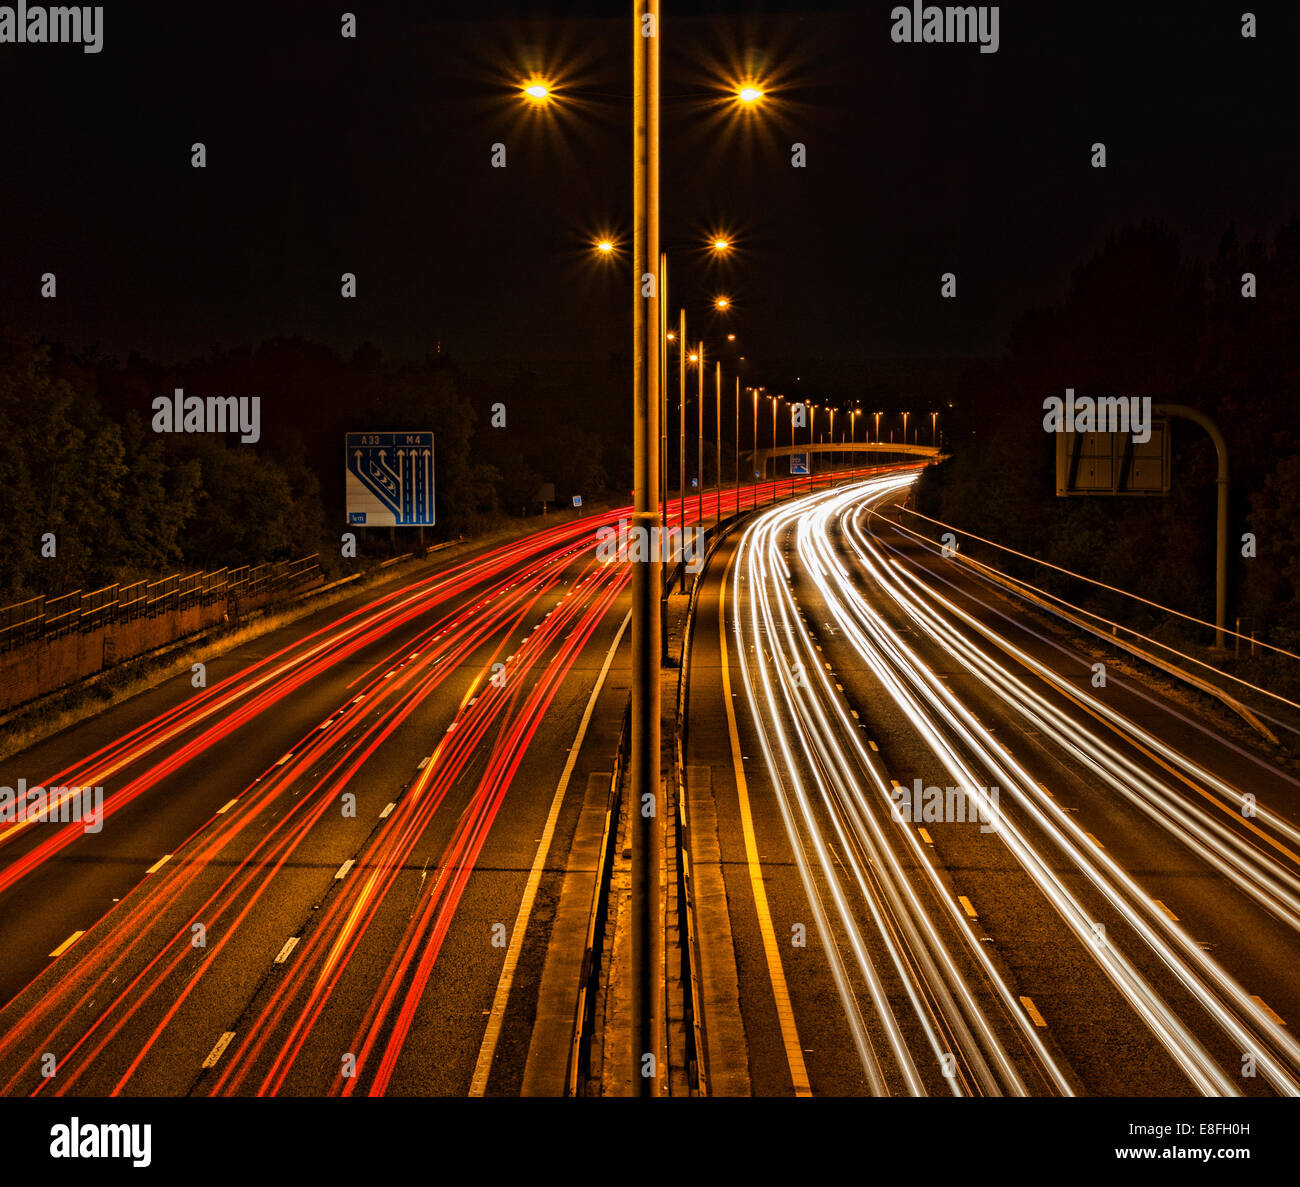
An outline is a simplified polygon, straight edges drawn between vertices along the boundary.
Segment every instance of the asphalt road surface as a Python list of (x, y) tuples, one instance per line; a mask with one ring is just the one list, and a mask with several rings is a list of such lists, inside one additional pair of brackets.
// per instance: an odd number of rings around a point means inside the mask
[[(588, 780), (612, 770), (628, 688), (628, 553), (601, 549), (599, 533), (628, 517), (627, 507), (547, 527), (513, 541), (421, 567), (208, 661), (204, 688), (180, 675), (0, 763), (0, 785), (103, 789), (102, 820), (0, 823), (0, 1093), (15, 1095), (355, 1094), (518, 1095), (533, 1059), (566, 1067), (571, 1036), (540, 1046), (532, 1041), (547, 953), (554, 944), (584, 944), (585, 930), (554, 936), (551, 929)], [(736, 491), (687, 498), (684, 522), (731, 513)], [(739, 491), (741, 501), (772, 496), (769, 485)]]
[(904, 496), (906, 474), (805, 497), (758, 516), (716, 550), (701, 590), (692, 653), (685, 761), (697, 882), (714, 868), (725, 880), (727, 927), (699, 924), (710, 1073), (762, 1095), (1293, 1095), (1300, 1091), (1300, 1048), (1286, 1023), (1300, 1017), (1300, 827), (1300, 782), (1212, 712), (1149, 686), (1111, 663), (1104, 687), (1096, 687), (1093, 651), (872, 511)]

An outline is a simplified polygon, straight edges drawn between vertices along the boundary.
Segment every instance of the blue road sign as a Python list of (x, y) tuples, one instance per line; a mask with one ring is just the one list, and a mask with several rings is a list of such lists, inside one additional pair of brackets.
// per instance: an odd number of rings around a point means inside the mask
[(795, 453), (790, 455), (790, 473), (793, 475), (809, 475), (807, 452)]
[(348, 524), (369, 526), (428, 526), (435, 524), (434, 485), (434, 436), (431, 432), (346, 433), (346, 479)]
[(572, 495), (572, 503), (573, 507), (578, 508), (582, 507), (582, 495)]

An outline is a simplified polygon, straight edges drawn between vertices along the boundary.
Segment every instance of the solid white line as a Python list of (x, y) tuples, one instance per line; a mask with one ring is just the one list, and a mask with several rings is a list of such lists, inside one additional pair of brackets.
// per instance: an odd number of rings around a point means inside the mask
[(279, 964), (284, 962), (293, 949), (299, 941), (299, 937), (293, 936), (288, 939), (280, 951), (274, 959), (273, 963)]
[(630, 610), (619, 628), (607, 654), (590, 696), (557, 787), (511, 934), (511, 938), (475, 1068), (469, 1092), (470, 1097), (484, 1096), (527, 926), (564, 798), (591, 716), (618, 647), (631, 618)]

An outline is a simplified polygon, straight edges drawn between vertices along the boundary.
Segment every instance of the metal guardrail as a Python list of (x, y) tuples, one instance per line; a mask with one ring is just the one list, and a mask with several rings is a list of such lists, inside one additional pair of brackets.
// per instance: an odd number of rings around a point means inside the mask
[(109, 585), (88, 593), (77, 590), (55, 597), (38, 596), (0, 609), (0, 652), (41, 639), (51, 639), (74, 632), (88, 632), (110, 624), (226, 600), (238, 607), (239, 602), (293, 588), (320, 574), (319, 553), (298, 559), (257, 566), (169, 575), (158, 580)]

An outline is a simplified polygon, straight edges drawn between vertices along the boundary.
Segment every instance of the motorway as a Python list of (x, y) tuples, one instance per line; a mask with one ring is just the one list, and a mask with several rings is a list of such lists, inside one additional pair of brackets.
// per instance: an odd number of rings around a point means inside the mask
[[(1222, 722), (1113, 668), (1104, 690), (1092, 687), (1094, 654), (876, 513), (905, 494), (911, 473), (893, 471), (760, 509), (718, 546), (700, 587), (689, 676), (685, 759), (708, 1077), (714, 1091), (778, 1095), (1254, 1095), (1300, 1091), (1300, 1052), (1285, 1021), (1300, 1017), (1297, 780)], [(579, 965), (584, 930), (560, 928), (562, 887), (596, 876), (570, 860), (585, 821), (602, 811), (628, 691), (626, 557), (601, 556), (597, 533), (628, 515), (623, 507), (424, 563), (208, 661), (206, 687), (179, 675), (3, 762), (0, 785), (103, 786), (103, 829), (39, 822), (0, 824), (0, 1092), (9, 1095), (516, 1095), (558, 1082), (572, 1035), (553, 1023), (577, 988), (547, 978)], [(735, 491), (685, 500), (686, 523), (734, 510)], [(915, 784), (941, 791), (906, 814), (897, 798)]]
[[(591, 788), (609, 785), (628, 689), (629, 566), (625, 556), (601, 557), (597, 533), (629, 516), (625, 507), (544, 528), (494, 547), (471, 548), (345, 599), (208, 662), (205, 688), (181, 674), (4, 761), (0, 784), (104, 788), (103, 828), (32, 821), (0, 825), (0, 1092), (9, 1095), (516, 1095), (569, 1061), (569, 1035), (540, 1048), (532, 1038), (549, 948), (585, 939), (551, 934), (571, 844)], [(731, 512), (738, 492), (727, 490), (668, 504), (669, 526)], [(741, 502), (771, 497), (771, 483), (741, 489)]]
[(725, 886), (725, 896), (703, 894), (697, 925), (709, 1079), (757, 1095), (1295, 1095), (1300, 1092), (1300, 1048), (1291, 1032), (1300, 1012), (1300, 780), (1212, 713), (1109, 665), (1104, 687), (1095, 686), (1093, 651), (877, 513), (907, 495), (906, 473), (852, 484), (760, 512), (716, 549), (701, 587), (691, 657), (684, 759), (691, 854), (697, 887)]
[(628, 681), (616, 647), (627, 612), (627, 566), (597, 563), (593, 533), (619, 516), (613, 512), (559, 525), (363, 593), (209, 662), (206, 689), (181, 676), (6, 761), (3, 782), (105, 786), (105, 820), (98, 834), (74, 824), (8, 825), (0, 835), (0, 1001), (0, 1088), (5, 1094), (454, 1094), (519, 1091), (554, 892), (581, 799), (562, 792), (611, 762)]

